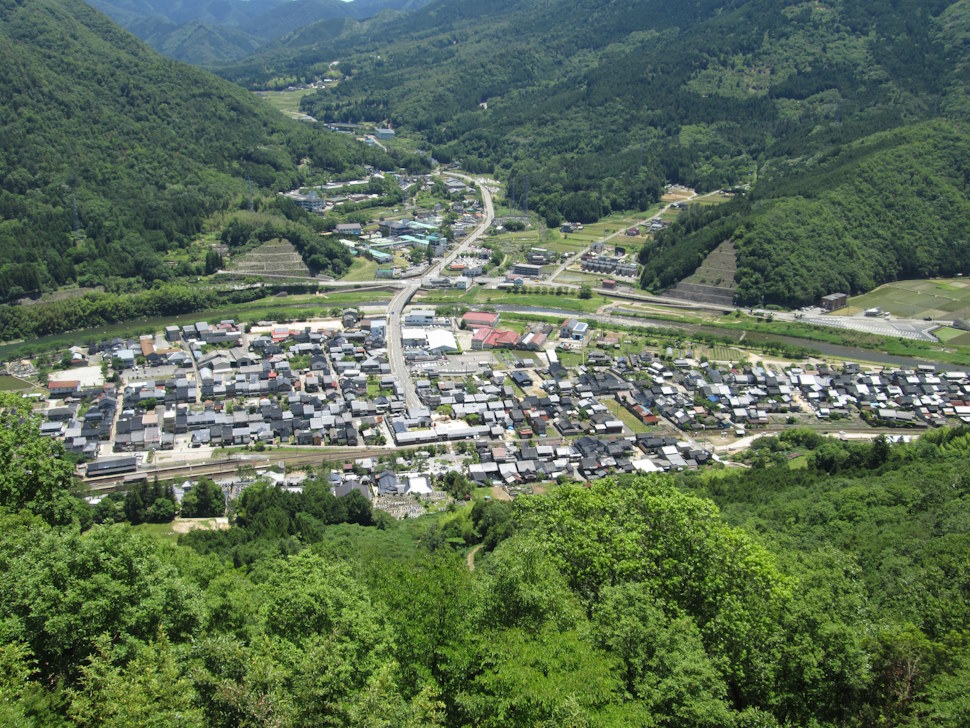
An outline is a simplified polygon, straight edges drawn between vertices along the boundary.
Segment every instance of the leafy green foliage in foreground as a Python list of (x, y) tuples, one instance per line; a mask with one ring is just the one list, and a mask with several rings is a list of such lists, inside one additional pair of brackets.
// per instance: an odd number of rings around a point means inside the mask
[[(19, 480), (9, 481), (0, 504), (0, 717), (7, 724), (31, 725), (526, 726), (774, 726), (967, 725), (970, 664), (967, 555), (970, 537), (966, 468), (970, 433), (956, 430), (937, 433), (912, 446), (846, 445), (803, 433), (759, 445), (760, 465), (747, 472), (606, 480), (588, 488), (568, 485), (512, 504), (480, 502), (428, 520), (335, 525), (341, 506), (320, 487), (295, 496), (265, 485), (246, 491), (238, 506), (239, 524), (225, 534), (191, 534), (179, 545), (158, 543), (123, 526), (52, 525), (38, 499), (18, 496)], [(450, 545), (464, 532), (484, 545), (473, 573)], [(242, 567), (225, 558), (235, 541), (268, 546)], [(795, 447), (809, 452), (810, 467), (797, 472), (770, 462)], [(713, 503), (687, 489), (704, 489), (725, 506), (724, 517)]]

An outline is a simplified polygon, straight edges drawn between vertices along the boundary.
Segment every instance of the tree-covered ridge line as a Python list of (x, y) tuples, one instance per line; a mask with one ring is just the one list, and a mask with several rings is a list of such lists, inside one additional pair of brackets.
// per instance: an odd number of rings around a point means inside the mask
[[(562, 218), (587, 222), (619, 209), (641, 209), (657, 199), (665, 181), (683, 183), (703, 191), (755, 180), (754, 195), (777, 200), (736, 219), (747, 239), (739, 242), (738, 301), (802, 305), (836, 290), (861, 291), (895, 278), (967, 272), (966, 203), (968, 193), (962, 171), (964, 122), (967, 118), (967, 2), (894, 3), (841, 0), (817, 4), (755, 0), (676, 7), (654, 2), (586, 4), (581, 11), (563, 2), (473, 4), (442, 0), (402, 19), (373, 24), (316, 46), (294, 48), (225, 69), (226, 76), (251, 84), (270, 73), (309, 78), (323, 71), (320, 60), (338, 58), (349, 80), (303, 99), (305, 111), (327, 121), (386, 121), (424, 137), (439, 160), (459, 159), (471, 171), (497, 171), (518, 201), (556, 225)], [(679, 251), (669, 238), (657, 259), (648, 260), (643, 285), (660, 291), (691, 272), (716, 236), (708, 230), (690, 238)], [(959, 162), (949, 175), (949, 159)]]
[(835, 149), (794, 171), (776, 171), (762, 179), (748, 199), (708, 210), (689, 211), (680, 221), (640, 251), (642, 286), (659, 293), (692, 272), (707, 253), (724, 239), (732, 239), (738, 248), (737, 302), (742, 304), (771, 303), (795, 307), (818, 302), (819, 297), (838, 291), (856, 294), (897, 279), (949, 276), (970, 272), (970, 132), (965, 123), (937, 120), (877, 134)]
[(253, 194), (291, 189), (306, 182), (309, 174), (350, 172), (369, 164), (389, 170), (396, 164), (382, 151), (286, 118), (247, 91), (197, 69), (163, 59), (79, 0), (0, 2), (0, 108), (3, 120), (0, 135), (0, 298), (6, 300), (73, 282), (88, 287), (125, 279), (170, 281), (184, 273), (164, 263), (165, 252), (189, 247), (210, 215), (246, 204)]
[[(477, 501), (434, 518), (397, 522), (371, 516), (365, 499), (335, 499), (322, 481), (295, 495), (266, 484), (249, 487), (235, 506), (238, 522), (228, 531), (192, 532), (177, 545), (160, 543), (123, 525), (90, 525), (90, 510), (71, 496), (52, 441), (40, 441), (35, 424), (17, 414), (21, 399), (2, 396), (0, 454), (26, 466), (0, 481), (0, 722), (21, 725), (234, 725), (515, 726), (782, 726), (965, 725), (968, 717), (968, 539), (966, 465), (970, 434), (966, 428), (936, 431), (910, 445), (840, 443), (800, 431), (758, 441), (753, 469), (600, 481), (588, 487), (568, 484), (512, 503)], [(795, 450), (807, 454), (808, 468), (790, 471), (786, 457)], [(483, 543), (471, 573), (459, 549)]]

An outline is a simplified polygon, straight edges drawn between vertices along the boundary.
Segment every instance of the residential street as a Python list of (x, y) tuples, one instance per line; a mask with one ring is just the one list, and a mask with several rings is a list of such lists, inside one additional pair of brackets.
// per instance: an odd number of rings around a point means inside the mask
[(407, 285), (394, 296), (387, 308), (387, 343), (388, 359), (394, 378), (401, 383), (405, 396), (406, 405), (409, 410), (420, 406), (420, 401), (415, 390), (413, 381), (405, 360), (401, 333), (403, 310), (425, 281), (435, 277), (488, 231), (494, 218), (494, 209), (490, 192), (487, 186), (478, 180), (459, 174), (447, 173), (478, 187), (482, 196), (484, 216), (480, 225), (472, 232), (450, 253), (426, 271), (425, 275), (421, 282)]

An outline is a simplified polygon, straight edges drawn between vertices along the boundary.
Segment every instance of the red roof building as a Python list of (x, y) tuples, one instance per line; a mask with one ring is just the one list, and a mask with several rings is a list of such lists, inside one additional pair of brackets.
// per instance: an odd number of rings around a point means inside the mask
[(512, 330), (492, 329), (484, 341), (484, 348), (507, 348), (515, 346), (519, 339), (519, 334)]
[(497, 325), (500, 315), (499, 313), (477, 312), (474, 311), (463, 314), (462, 321), (467, 328), (476, 329), (483, 327), (493, 328)]

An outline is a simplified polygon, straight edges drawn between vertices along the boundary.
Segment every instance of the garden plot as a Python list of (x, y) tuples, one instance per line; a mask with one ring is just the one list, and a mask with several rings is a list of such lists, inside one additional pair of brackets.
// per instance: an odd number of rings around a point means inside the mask
[(283, 240), (271, 240), (234, 260), (229, 266), (229, 270), (235, 273), (246, 275), (265, 275), (303, 277), (311, 277), (310, 272), (300, 255), (289, 241)]

